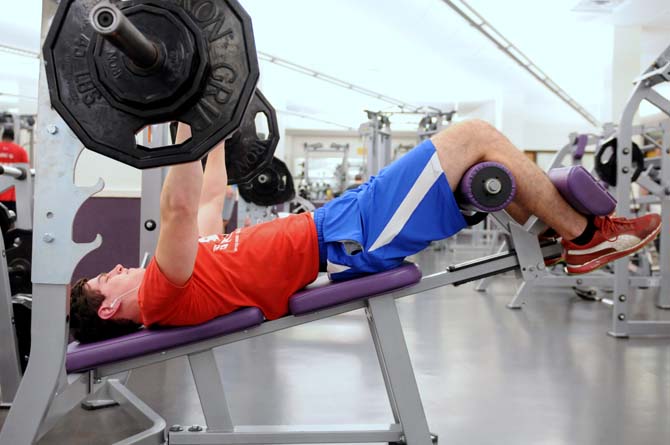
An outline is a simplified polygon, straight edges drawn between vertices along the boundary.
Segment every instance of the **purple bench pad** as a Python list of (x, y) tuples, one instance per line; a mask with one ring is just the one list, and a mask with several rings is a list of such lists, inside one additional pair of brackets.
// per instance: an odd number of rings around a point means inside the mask
[[(194, 326), (159, 329), (145, 329), (132, 334), (104, 341), (86, 344), (73, 343), (68, 346), (66, 368), (68, 372), (80, 372), (104, 365), (232, 333), (259, 325), (264, 321), (264, 316), (258, 308), (244, 308), (200, 325)], [(288, 300), (292, 314), (297, 315), (361, 298), (367, 297), (416, 283), (421, 279), (421, 273), (417, 266), (408, 263), (392, 270), (344, 282), (317, 284), (297, 293)]]
[(94, 368), (98, 366), (136, 357), (224, 335), (259, 325), (264, 321), (264, 316), (258, 308), (244, 308), (200, 325), (194, 326), (160, 329), (144, 329), (135, 333), (99, 342), (85, 344), (71, 343), (68, 347), (66, 362), (66, 368), (68, 372), (78, 372)]
[(578, 211), (583, 214), (600, 216), (609, 215), (615, 210), (617, 202), (607, 190), (582, 166), (575, 166), (571, 167), (566, 167), (556, 168), (549, 171), (549, 177), (552, 182), (557, 188), (563, 197)]
[(289, 307), (292, 314), (299, 315), (362, 298), (368, 297), (416, 283), (421, 279), (421, 272), (417, 266), (410, 263), (406, 263), (398, 268), (352, 280), (332, 283), (328, 282), (311, 286), (306, 289), (295, 294), (289, 299)]

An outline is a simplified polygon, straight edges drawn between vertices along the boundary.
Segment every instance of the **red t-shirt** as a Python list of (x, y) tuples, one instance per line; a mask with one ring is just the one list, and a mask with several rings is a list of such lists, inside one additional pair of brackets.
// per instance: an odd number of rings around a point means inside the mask
[[(12, 142), (6, 141), (0, 141), (0, 164), (29, 163), (27, 151), (20, 146)], [(15, 190), (13, 186), (11, 188), (0, 194), (0, 201), (15, 201), (16, 199)]]
[(243, 307), (259, 307), (269, 321), (278, 318), (288, 313), (288, 300), (291, 295), (311, 282), (318, 276), (319, 258), (316, 228), (311, 214), (304, 213), (237, 230), (230, 234), (214, 235), (200, 238), (196, 260), (192, 276), (183, 286), (175, 286), (162, 273), (154, 258), (148, 266), (139, 289), (138, 298), (143, 325), (179, 326), (199, 324)]

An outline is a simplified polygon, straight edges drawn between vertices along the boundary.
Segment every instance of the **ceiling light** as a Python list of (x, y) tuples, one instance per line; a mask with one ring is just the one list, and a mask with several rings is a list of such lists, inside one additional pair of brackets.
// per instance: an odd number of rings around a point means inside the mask
[(580, 0), (572, 9), (573, 12), (588, 13), (611, 13), (626, 0)]

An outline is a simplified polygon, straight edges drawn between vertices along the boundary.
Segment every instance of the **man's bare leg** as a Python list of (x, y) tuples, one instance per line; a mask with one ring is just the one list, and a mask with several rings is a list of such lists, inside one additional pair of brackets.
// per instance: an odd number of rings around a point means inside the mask
[(456, 188), (465, 172), (476, 163), (490, 161), (501, 163), (511, 171), (517, 184), (517, 192), (514, 201), (520, 208), (517, 216), (524, 214), (534, 214), (566, 240), (576, 239), (587, 227), (587, 219), (571, 207), (563, 198), (544, 172), (518, 149), (503, 135), (488, 123), (478, 120), (472, 120), (455, 124), (434, 136), (432, 140), (437, 150), (440, 162), (452, 189)]
[(505, 210), (509, 216), (510, 216), (518, 223), (522, 225), (525, 224), (531, 215), (526, 209), (520, 206), (520, 205), (513, 201), (505, 209)]

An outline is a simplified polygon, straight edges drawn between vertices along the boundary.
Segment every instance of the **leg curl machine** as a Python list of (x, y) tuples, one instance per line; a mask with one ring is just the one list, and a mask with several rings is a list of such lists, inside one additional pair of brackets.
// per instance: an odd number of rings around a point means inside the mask
[[(670, 243), (670, 124), (666, 121), (654, 128), (633, 125), (634, 117), (642, 102), (648, 102), (670, 117), (670, 101), (656, 90), (656, 86), (670, 81), (670, 47), (665, 49), (635, 82), (634, 90), (625, 107), (618, 128), (605, 126), (602, 138), (609, 140), (600, 147), (600, 151), (610, 145), (612, 156), (606, 166), (601, 165), (600, 172), (607, 172), (601, 179), (607, 181), (614, 192), (617, 216), (632, 216), (630, 191), (633, 181), (650, 192), (642, 202), (661, 204), (663, 226), (661, 230), (659, 249), (659, 271), (652, 273), (632, 274), (629, 268), (630, 258), (626, 257), (616, 261), (610, 266), (611, 272), (597, 271), (581, 276), (571, 276), (556, 274), (547, 274), (540, 280), (528, 281), (524, 279), (515, 296), (507, 307), (519, 310), (534, 290), (543, 287), (568, 287), (577, 288), (586, 286), (601, 289), (611, 289), (613, 310), (611, 327), (608, 333), (615, 337), (670, 336), (670, 320), (641, 320), (631, 319), (631, 300), (639, 288), (651, 288), (656, 290), (656, 307), (663, 309), (670, 309), (670, 252), (667, 247)], [(642, 151), (659, 148), (661, 154), (653, 158), (642, 157)], [(648, 136), (649, 131), (662, 134), (662, 139), (659, 144)], [(633, 136), (638, 136), (645, 142), (641, 149), (633, 142)], [(574, 138), (574, 147), (563, 149), (570, 152), (580, 147), (579, 138)], [(484, 291), (488, 283), (485, 279), (476, 289)], [(596, 142), (590, 136), (586, 143)], [(587, 207), (591, 206), (590, 198)]]

